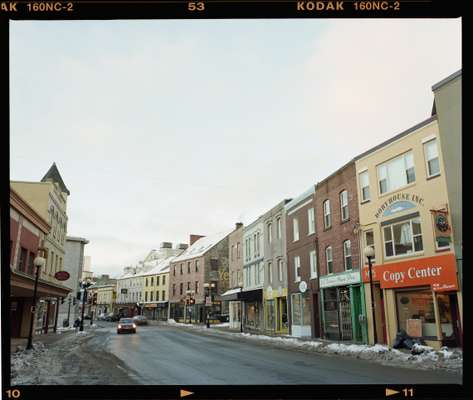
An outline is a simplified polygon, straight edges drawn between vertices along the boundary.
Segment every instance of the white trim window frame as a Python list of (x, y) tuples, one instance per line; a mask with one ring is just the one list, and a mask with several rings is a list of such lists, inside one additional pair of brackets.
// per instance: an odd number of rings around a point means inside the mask
[(348, 192), (346, 189), (342, 191), (341, 191), (339, 195), (340, 203), (341, 218), (342, 222), (349, 220), (348, 196)]
[(353, 269), (352, 257), (351, 252), (351, 241), (346, 239), (343, 243), (344, 261), (345, 271), (349, 271)]
[(309, 252), (310, 261), (311, 279), (316, 279), (318, 275), (317, 272), (317, 263), (316, 250), (313, 250)]
[(440, 175), (440, 163), (438, 151), (437, 139), (435, 138), (428, 141), (423, 144), (424, 150), (424, 154), (426, 169), (426, 174), (427, 178), (435, 177)]
[(327, 246), (325, 250), (326, 261), (327, 273), (328, 275), (333, 273), (333, 259), (332, 248), (331, 246)]
[(308, 235), (314, 234), (316, 232), (315, 217), (315, 209), (312, 207), (307, 210), (308, 214)]
[(299, 227), (298, 220), (297, 218), (293, 218), (293, 242), (295, 242), (299, 240)]
[(282, 224), (281, 217), (278, 217), (277, 220), (277, 238), (280, 239), (281, 239), (282, 235)]
[[(374, 252), (375, 252), (374, 231), (371, 229), (363, 232), (363, 236), (364, 244), (365, 244), (363, 248), (367, 247), (368, 246), (372, 247), (373, 251)], [(375, 261), (375, 259), (376, 255), (371, 259), (372, 263), (376, 262)], [(368, 240), (368, 235), (372, 236), (370, 240)]]
[(278, 259), (278, 279), (281, 283), (283, 280), (283, 263), (282, 259)]
[[(389, 259), (397, 257), (409, 256), (421, 253), (424, 251), (424, 246), (423, 242), (420, 217), (416, 217), (409, 220), (406, 220), (388, 225), (383, 226), (383, 241), (385, 258)], [(403, 246), (407, 247), (410, 245), (411, 249), (401, 253), (397, 251), (397, 246)], [(399, 227), (399, 235), (395, 232), (395, 227)], [(399, 243), (395, 243), (398, 235), (399, 237)]]
[(272, 222), (268, 223), (267, 227), (268, 235), (268, 243), (272, 243), (272, 223), (270, 223)]
[(412, 150), (411, 150), (403, 154), (381, 164), (377, 166), (378, 180), (378, 186), (379, 194), (382, 195), (404, 187), (416, 181), (414, 158)]
[(301, 281), (300, 270), (300, 258), (299, 256), (295, 256), (294, 259), (294, 264), (295, 278), (295, 282), (299, 282)]
[(268, 283), (271, 285), (273, 281), (272, 270), (272, 263), (270, 260), (268, 263)]
[(323, 203), (324, 223), (324, 228), (327, 229), (331, 228), (332, 224), (331, 217), (331, 212), (330, 199), (326, 199)]

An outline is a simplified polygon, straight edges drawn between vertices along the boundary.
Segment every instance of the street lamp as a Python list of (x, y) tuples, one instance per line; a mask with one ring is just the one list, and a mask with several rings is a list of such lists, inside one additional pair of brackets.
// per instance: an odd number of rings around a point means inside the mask
[(207, 328), (210, 328), (209, 317), (207, 307), (207, 299), (209, 295), (210, 288), (210, 284), (208, 283), (204, 283), (205, 297), (205, 304), (204, 309), (205, 313), (206, 325)]
[(81, 282), (81, 286), (83, 290), (82, 307), (81, 316), (80, 327), (80, 331), (83, 331), (84, 329), (83, 323), (84, 319), (85, 301), (86, 303), (87, 295), (87, 288), (92, 285), (91, 284), (90, 279), (87, 278), (87, 280)]
[(39, 278), (39, 274), (40, 268), (45, 266), (46, 260), (42, 257), (38, 255), (33, 262), (36, 268), (35, 282), (34, 286), (33, 299), (31, 309), (31, 313), (30, 326), (28, 340), (26, 349), (33, 349), (32, 342), (33, 328), (36, 311), (36, 307), (37, 287)]
[(364, 250), (364, 253), (368, 260), (369, 272), (370, 289), (371, 301), (371, 305), (373, 325), (373, 332), (374, 344), (378, 343), (377, 342), (377, 331), (376, 327), (375, 308), (373, 288), (372, 275), (372, 258), (374, 258), (375, 253), (373, 247), (371, 246), (366, 246)]

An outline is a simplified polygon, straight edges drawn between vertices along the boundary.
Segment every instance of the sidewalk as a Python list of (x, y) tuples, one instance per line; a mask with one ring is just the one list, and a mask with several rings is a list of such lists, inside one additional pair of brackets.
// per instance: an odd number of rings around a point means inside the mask
[[(52, 331), (45, 334), (38, 334), (34, 335), (32, 340), (33, 344), (40, 342), (46, 345), (53, 344), (74, 332), (75, 334), (75, 328), (58, 328), (56, 334)], [(25, 349), (27, 345), (28, 338), (10, 338), (10, 355), (18, 351)], [(90, 329), (90, 325), (84, 325), (84, 330)]]

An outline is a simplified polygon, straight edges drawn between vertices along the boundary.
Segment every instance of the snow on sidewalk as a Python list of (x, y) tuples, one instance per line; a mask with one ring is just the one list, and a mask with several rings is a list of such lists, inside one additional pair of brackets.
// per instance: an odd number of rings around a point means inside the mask
[[(457, 373), (462, 373), (463, 367), (463, 352), (458, 349), (449, 350), (445, 347), (437, 351), (428, 346), (415, 345), (414, 354), (406, 350), (401, 351), (381, 344), (371, 345), (353, 344), (349, 344), (319, 340), (304, 340), (288, 336), (270, 336), (266, 335), (235, 332), (219, 329), (208, 329), (205, 325), (187, 324), (177, 323), (173, 320), (168, 320), (168, 325), (188, 327), (204, 332), (210, 332), (237, 338), (243, 338), (247, 340), (256, 341), (286, 348), (290, 348), (303, 351), (308, 351), (331, 355), (340, 355), (378, 362), (385, 365), (425, 369), (441, 369)], [(210, 327), (228, 327), (228, 324), (217, 324)]]

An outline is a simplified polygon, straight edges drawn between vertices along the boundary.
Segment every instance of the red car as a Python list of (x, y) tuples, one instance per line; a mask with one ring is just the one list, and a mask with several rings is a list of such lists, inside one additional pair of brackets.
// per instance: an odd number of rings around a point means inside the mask
[(117, 328), (117, 334), (124, 333), (136, 333), (136, 324), (134, 323), (132, 318), (121, 318), (119, 321)]

